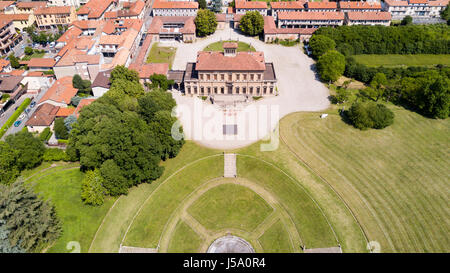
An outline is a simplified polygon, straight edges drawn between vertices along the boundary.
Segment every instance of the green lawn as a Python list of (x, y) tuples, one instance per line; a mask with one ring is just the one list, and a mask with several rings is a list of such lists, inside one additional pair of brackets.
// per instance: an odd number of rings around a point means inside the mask
[(449, 148), (450, 138), (450, 119), (442, 120), (429, 119), (399, 107), (389, 106), (395, 113), (394, 124), (382, 130), (373, 130), (361, 131), (343, 122), (335, 109), (328, 110), (329, 116), (325, 119), (320, 119), (318, 113), (298, 113), (287, 116), (281, 122), (281, 135), (291, 149), (336, 190), (348, 204), (365, 230), (369, 240), (380, 242), (382, 252), (448, 252), (450, 243), (449, 232), (450, 213), (448, 204), (449, 196), (450, 166)]
[(360, 63), (372, 67), (376, 67), (381, 66), (390, 67), (413, 66), (434, 66), (438, 64), (450, 65), (450, 54), (443, 54), (439, 55), (427, 54), (405, 55), (396, 54), (376, 55), (372, 55), (369, 54), (365, 55), (354, 55), (355, 60)]
[[(203, 51), (224, 51), (223, 47), (223, 43), (228, 42), (237, 42), (235, 41), (220, 41), (213, 43), (204, 48)], [(246, 43), (242, 42), (238, 42), (238, 47), (237, 51), (240, 52), (245, 52), (252, 51), (252, 52), (256, 51), (254, 47)]]
[(201, 224), (206, 228), (210, 230), (218, 230), (226, 228), (235, 228), (250, 232), (256, 228), (273, 210), (270, 205), (266, 203), (264, 199), (248, 188), (239, 185), (231, 184), (225, 184), (213, 188), (204, 194), (189, 207), (188, 212)]
[(175, 57), (176, 49), (177, 48), (171, 47), (162, 47), (157, 43), (155, 43), (150, 50), (150, 52), (147, 58), (147, 63), (168, 63), (169, 65), (169, 69), (171, 69)]
[(30, 173), (26, 174), (31, 178), (25, 181), (34, 186), (35, 191), (41, 195), (44, 199), (50, 199), (55, 206), (57, 214), (62, 223), (62, 235), (46, 252), (70, 252), (71, 249), (66, 248), (67, 244), (72, 241), (79, 242), (83, 253), (87, 251), (97, 229), (108, 210), (114, 202), (114, 198), (106, 198), (105, 203), (101, 206), (95, 207), (84, 205), (81, 200), (81, 181), (84, 175), (77, 167), (79, 165), (71, 164), (52, 168), (39, 172), (42, 168), (37, 171), (34, 176), (30, 176)]
[(270, 227), (266, 230), (262, 236), (258, 239), (264, 249), (267, 249), (274, 253), (286, 253), (294, 251), (289, 243), (290, 240), (289, 235), (281, 221), (277, 221)]
[(27, 61), (33, 58), (43, 58), (45, 56), (45, 52), (41, 53), (38, 53), (36, 52), (31, 55), (25, 55), (22, 59), (22, 61)]
[(179, 221), (175, 229), (175, 231), (170, 243), (169, 248), (169, 252), (176, 253), (194, 253), (198, 252), (200, 246), (203, 240), (197, 233), (185, 223), (183, 221)]

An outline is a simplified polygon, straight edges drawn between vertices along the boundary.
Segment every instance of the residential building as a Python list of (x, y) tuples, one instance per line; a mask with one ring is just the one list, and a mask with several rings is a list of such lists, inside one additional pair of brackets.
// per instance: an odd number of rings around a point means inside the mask
[(391, 19), (391, 15), (389, 12), (377, 11), (369, 11), (365, 12), (359, 11), (350, 11), (346, 13), (345, 14), (345, 20), (347, 25), (380, 25), (389, 26), (390, 24)]
[(35, 22), (35, 18), (34, 14), (31, 14), (24, 13), (20, 14), (0, 14), (0, 20), (12, 20), (14, 28), (23, 31), (23, 29), (32, 26)]
[(271, 7), (272, 15), (276, 21), (277, 17), (278, 12), (293, 12), (297, 11), (297, 12), (306, 10), (305, 9), (305, 1), (282, 1), (278, 2), (272, 2), (270, 3)]
[(236, 14), (245, 14), (246, 12), (253, 11), (258, 11), (261, 15), (266, 16), (267, 14), (268, 7), (266, 2), (264, 1), (254, 1), (236, 0), (235, 3), (235, 8)]
[(7, 73), (12, 71), (12, 68), (9, 60), (1, 59), (0, 60), (0, 72), (3, 73)]
[(107, 19), (142, 19), (144, 16), (145, 6), (145, 2), (141, 0), (137, 0), (136, 2), (124, 2), (126, 3), (130, 3), (127, 7), (120, 10), (106, 12), (104, 16), (106, 20)]
[(443, 11), (449, 4), (449, 0), (437, 0), (433, 1), (429, 1), (430, 11), (429, 16), (439, 18), (440, 16), (441, 11)]
[(56, 80), (52, 85), (38, 103), (39, 105), (47, 103), (56, 106), (63, 107), (67, 107), (70, 103), (72, 98), (77, 94), (78, 90), (74, 88), (72, 84), (72, 80), (73, 76), (69, 76)]
[(372, 2), (366, 1), (340, 1), (339, 3), (339, 7), (340, 11), (344, 12), (355, 11), (365, 12), (374, 11), (381, 11), (382, 7), (380, 3), (376, 1), (370, 1)]
[(53, 129), (54, 122), (56, 115), (61, 107), (48, 103), (44, 103), (39, 105), (36, 110), (33, 114), (28, 120), (25, 124), (29, 132), (34, 132), (41, 133), (45, 128), (49, 127)]
[(153, 18), (153, 20), (148, 30), (148, 34), (152, 36), (153, 41), (157, 42), (162, 41), (170, 41), (174, 40), (186, 42), (191, 42), (195, 41), (196, 37), (195, 33), (196, 29), (194, 21), (195, 17), (191, 16), (158, 16)]
[(110, 88), (111, 84), (110, 79), (110, 75), (112, 70), (106, 70), (108, 71), (103, 71), (98, 73), (95, 79), (91, 85), (94, 97), (100, 97), (104, 95)]
[(264, 41), (267, 43), (275, 42), (276, 39), (281, 40), (291, 40), (308, 41), (312, 35), (317, 29), (315, 28), (277, 28), (273, 16), (264, 16)]
[(35, 9), (47, 7), (47, 4), (49, 4), (45, 1), (33, 1), (29, 2), (16, 2), (14, 9), (14, 14), (33, 14)]
[(76, 20), (76, 16), (75, 7), (71, 6), (53, 6), (51, 7), (46, 7), (36, 8), (34, 12), (36, 19), (37, 26), (41, 29), (50, 29), (55, 28), (58, 26), (69, 25)]
[(14, 27), (13, 20), (4, 18), (4, 19), (0, 18), (0, 54), (1, 56), (5, 56), (9, 54), (15, 45), (16, 45), (22, 40), (22, 36), (17, 33)]
[(345, 17), (343, 12), (278, 12), (278, 28), (318, 28), (322, 26), (339, 26), (343, 25)]
[(0, 78), (0, 93), (4, 93), (9, 94), (10, 98), (10, 101), (13, 102), (17, 101), (27, 90), (27, 86), (22, 85), (21, 83), (24, 78), (23, 76), (1, 75)]
[(316, 12), (336, 12), (338, 9), (337, 2), (322, 1), (320, 2), (306, 2), (305, 7), (307, 11)]
[(15, 1), (0, 1), (0, 12), (7, 13), (14, 13), (14, 7)]
[(155, 0), (155, 1), (152, 7), (153, 11), (153, 16), (196, 16), (198, 9), (198, 2), (180, 1), (171, 1), (159, 0)]
[(233, 95), (263, 96), (276, 94), (276, 78), (274, 69), (272, 63), (265, 63), (264, 52), (237, 52), (238, 43), (233, 42), (223, 44), (224, 52), (198, 52), (196, 63), (187, 63), (184, 80), (185, 91), (186, 95), (218, 95), (222, 94)]
[(414, 18), (429, 18), (440, 17), (440, 12), (445, 9), (449, 2), (449, 0), (392, 0), (385, 0), (383, 4), (383, 10), (391, 13), (392, 19), (397, 20), (401, 20), (406, 16), (410, 16)]
[(104, 18), (105, 13), (109, 11), (114, 7), (116, 6), (117, 0), (90, 0), (77, 11), (77, 19), (80, 20), (99, 20)]
[(50, 6), (74, 6), (77, 8), (81, 6), (81, 5), (85, 5), (88, 1), (89, 0), (50, 0), (48, 1)]

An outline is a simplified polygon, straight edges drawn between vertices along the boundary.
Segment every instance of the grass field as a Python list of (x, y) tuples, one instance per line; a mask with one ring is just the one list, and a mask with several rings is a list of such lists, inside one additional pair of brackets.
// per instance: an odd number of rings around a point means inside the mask
[(253, 231), (273, 210), (263, 199), (250, 189), (239, 185), (231, 184), (223, 184), (212, 189), (207, 192), (198, 199), (188, 208), (188, 212), (201, 224), (206, 228), (212, 230), (218, 230), (226, 228), (235, 228), (247, 231)]
[(50, 199), (55, 206), (57, 214), (62, 223), (62, 235), (46, 252), (69, 252), (74, 249), (66, 249), (67, 244), (72, 241), (79, 242), (81, 247), (81, 252), (87, 252), (88, 248), (99, 225), (109, 208), (114, 202), (114, 198), (107, 198), (102, 206), (96, 207), (87, 206), (82, 203), (80, 195), (81, 191), (81, 181), (84, 175), (79, 169), (79, 165), (74, 163), (68, 164), (57, 163), (53, 167), (47, 163), (37, 169), (24, 173), (23, 176), (28, 184), (33, 185), (36, 192), (45, 199)]
[(450, 65), (450, 55), (443, 54), (439, 55), (427, 54), (405, 55), (396, 54), (376, 55), (372, 55), (368, 54), (366, 55), (355, 55), (353, 56), (357, 62), (366, 65), (370, 67), (376, 67), (380, 66), (391, 67), (414, 66), (434, 66), (438, 64)]
[(258, 240), (264, 249), (270, 249), (274, 253), (288, 253), (293, 251), (292, 245), (288, 243), (290, 242), (289, 234), (281, 222), (277, 220), (272, 226), (268, 228), (265, 232)]
[[(220, 41), (211, 44), (204, 48), (203, 51), (224, 51), (223, 47), (223, 43), (228, 42), (237, 42), (235, 41)], [(242, 42), (238, 42), (238, 46), (237, 51), (240, 52), (245, 52), (252, 51), (252, 52), (256, 51), (254, 47), (246, 43)]]
[(147, 58), (147, 63), (168, 63), (169, 65), (169, 69), (171, 69), (175, 57), (176, 49), (177, 48), (171, 47), (162, 47), (157, 43), (155, 43), (150, 50), (149, 54)]
[(25, 55), (22, 59), (22, 61), (28, 61), (32, 59), (33, 58), (43, 58), (45, 56), (45, 52), (39, 53), (40, 52), (35, 52), (31, 55)]
[(394, 125), (382, 130), (360, 131), (343, 122), (335, 110), (329, 110), (329, 116), (325, 119), (320, 119), (318, 113), (298, 113), (287, 116), (281, 122), (281, 136), (292, 151), (335, 189), (350, 207), (363, 227), (369, 239), (380, 243), (382, 252), (448, 252), (449, 241), (450, 213), (448, 203), (449, 198), (450, 164), (450, 120), (432, 120), (398, 107), (390, 106), (395, 114)]
[(181, 253), (196, 253), (200, 247), (202, 243), (203, 239), (190, 227), (184, 221), (180, 220), (177, 225), (175, 229), (173, 237), (171, 239), (169, 247), (168, 252)]

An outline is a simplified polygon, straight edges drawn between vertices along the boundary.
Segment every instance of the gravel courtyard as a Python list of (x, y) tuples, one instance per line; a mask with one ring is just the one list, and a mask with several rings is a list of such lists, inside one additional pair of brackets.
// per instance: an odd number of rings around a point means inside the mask
[[(191, 139), (207, 147), (219, 149), (232, 149), (246, 146), (265, 137), (277, 127), (279, 119), (292, 112), (305, 111), (319, 111), (328, 108), (329, 104), (328, 98), (329, 90), (317, 78), (312, 69), (313, 61), (305, 55), (299, 46), (291, 47), (286, 47), (279, 45), (266, 44), (259, 40), (250, 37), (246, 37), (230, 29), (216, 31), (216, 33), (204, 39), (198, 39), (194, 44), (174, 43), (162, 43), (161, 45), (178, 47), (172, 69), (177, 70), (185, 70), (187, 62), (195, 62), (197, 53), (210, 44), (222, 40), (238, 40), (249, 44), (259, 51), (263, 51), (267, 62), (273, 62), (277, 79), (278, 96), (264, 98), (254, 102), (241, 109), (232, 108), (225, 111), (217, 106), (197, 98), (189, 97), (173, 94), (178, 106), (178, 113), (187, 139)], [(223, 136), (222, 125), (237, 124), (237, 135)]]

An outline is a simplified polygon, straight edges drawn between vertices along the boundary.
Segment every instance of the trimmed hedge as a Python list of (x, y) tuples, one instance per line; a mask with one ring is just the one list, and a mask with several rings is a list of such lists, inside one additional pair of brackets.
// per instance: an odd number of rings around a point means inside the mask
[(39, 139), (44, 142), (47, 142), (50, 138), (52, 134), (51, 135), (51, 131), (49, 127), (46, 127), (41, 133), (39, 136)]
[(65, 152), (64, 150), (57, 148), (47, 148), (44, 153), (43, 158), (43, 160), (47, 162), (58, 161), (69, 161), (69, 157)]
[(31, 100), (30, 98), (26, 98), (24, 101), (11, 116), (0, 129), (0, 138), (5, 134), (8, 129), (12, 126), (17, 119), (28, 106), (31, 102)]

